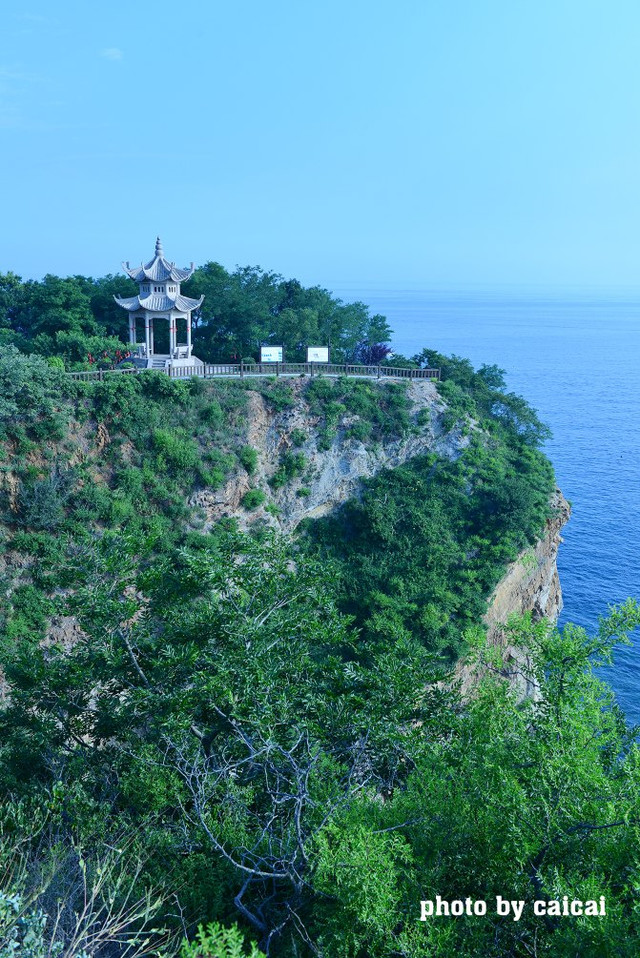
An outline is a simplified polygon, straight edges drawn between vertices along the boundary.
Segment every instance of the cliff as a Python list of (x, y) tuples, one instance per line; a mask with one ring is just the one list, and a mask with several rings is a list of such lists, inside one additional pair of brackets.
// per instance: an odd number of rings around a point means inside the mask
[[(200, 490), (191, 497), (189, 505), (203, 510), (206, 528), (222, 517), (235, 517), (244, 530), (261, 523), (290, 534), (303, 519), (320, 517), (335, 511), (349, 499), (358, 496), (365, 481), (382, 470), (399, 466), (419, 455), (432, 454), (455, 461), (469, 443), (474, 426), (446, 428), (446, 406), (432, 382), (414, 382), (409, 385), (411, 432), (402, 438), (391, 438), (373, 443), (360, 441), (349, 434), (359, 420), (358, 415), (342, 415), (331, 443), (323, 449), (320, 439), (319, 417), (313, 415), (305, 398), (305, 382), (294, 382), (295, 403), (279, 412), (258, 392), (250, 393), (247, 440), (258, 453), (255, 474), (235, 473), (220, 491)], [(507, 645), (504, 626), (510, 615), (532, 612), (535, 618), (557, 619), (562, 607), (562, 595), (556, 563), (562, 528), (569, 518), (569, 505), (558, 488), (551, 499), (552, 514), (540, 539), (511, 563), (492, 594), (484, 620), (488, 630), (488, 645), (501, 649), (505, 660), (504, 678), (513, 683), (521, 697), (536, 695), (526, 657), (521, 651)], [(294, 449), (305, 458), (305, 471), (277, 489), (271, 485), (283, 453)], [(263, 490), (266, 502), (250, 513), (242, 508), (242, 499), (251, 488)], [(478, 670), (461, 663), (457, 672), (467, 693), (478, 680)]]
[[(243, 472), (235, 473), (220, 490), (200, 489), (189, 498), (189, 505), (202, 510), (206, 528), (224, 516), (235, 516), (241, 528), (248, 529), (258, 522), (290, 534), (303, 519), (320, 517), (331, 512), (359, 492), (363, 480), (370, 478), (384, 468), (394, 468), (417, 456), (433, 453), (442, 458), (455, 460), (470, 442), (469, 432), (458, 424), (450, 430), (445, 425), (446, 404), (439, 395), (434, 382), (414, 381), (408, 384), (410, 432), (401, 438), (392, 437), (366, 442), (353, 437), (354, 428), (364, 420), (358, 415), (347, 412), (339, 417), (332, 440), (323, 445), (319, 425), (322, 417), (314, 415), (304, 395), (309, 381), (293, 380), (289, 382), (296, 400), (288, 409), (278, 411), (258, 392), (249, 393), (247, 442), (257, 451), (257, 463), (253, 476)], [(281, 487), (274, 487), (273, 481), (283, 454), (294, 451), (304, 458), (304, 469)], [(241, 501), (250, 488), (261, 490), (265, 496), (265, 503), (249, 512), (242, 509)]]
[[(361, 495), (366, 480), (425, 455), (446, 464), (454, 502), (475, 500), (475, 486), (461, 456), (476, 435), (491, 461), (479, 484), (480, 518), (494, 529), (477, 527), (459, 510), (459, 531), (430, 520), (431, 541), (418, 521), (406, 546), (413, 561), (390, 588), (389, 599), (393, 603), (397, 589), (405, 593), (407, 628), (444, 629), (450, 617), (461, 635), (461, 608), (474, 624), (484, 608), (481, 594), (470, 595), (478, 565), (459, 589), (454, 571), (474, 558), (475, 543), (465, 552), (464, 537), (473, 526), (490, 555), (489, 536), (496, 536), (496, 516), (508, 516), (499, 475), (513, 476), (518, 467), (500, 460), (502, 436), (481, 429), (458, 395), (425, 380), (401, 384), (386, 382), (294, 379), (253, 382), (242, 388), (235, 384), (199, 384), (197, 391), (182, 383), (140, 378), (109, 382), (78, 397), (58, 438), (46, 446), (32, 442), (21, 455), (14, 449), (4, 470), (6, 545), (0, 557), (0, 572), (6, 582), (10, 625), (16, 637), (45, 629), (49, 642), (74, 643), (77, 626), (72, 618), (47, 615), (48, 589), (65, 559), (63, 536), (89, 524), (96, 530), (140, 527), (206, 531), (222, 518), (231, 518), (244, 530), (271, 528), (289, 535), (303, 520), (324, 517)], [(541, 539), (512, 563), (493, 593), (486, 619), (492, 645), (505, 643), (501, 625), (511, 613), (528, 611), (555, 619), (562, 601), (555, 562), (560, 531), (569, 509), (558, 491), (554, 500), (554, 515)], [(382, 526), (392, 514), (391, 531), (379, 526), (373, 531), (377, 550), (396, 548), (408, 519), (432, 498), (429, 484), (420, 486), (419, 499), (396, 499), (382, 476)], [(442, 554), (443, 563), (451, 562), (452, 546), (459, 549), (450, 574), (442, 570), (437, 586), (421, 585), (420, 572)], [(515, 651), (509, 650), (515, 679), (526, 687)], [(443, 590), (460, 599), (437, 607), (429, 596), (441, 596)], [(385, 594), (397, 579), (395, 571), (379, 586)], [(415, 587), (413, 598), (402, 585), (402, 576)], [(544, 505), (548, 484), (539, 490), (540, 510)], [(423, 546), (423, 555), (411, 549), (410, 541)], [(433, 462), (421, 462), (420, 468), (429, 473)], [(466, 685), (473, 675), (460, 671)], [(539, 520), (525, 534), (532, 536)], [(478, 469), (477, 448), (472, 459)], [(37, 581), (38, 594), (29, 589)]]
[[(522, 552), (514, 562), (509, 565), (505, 574), (492, 593), (484, 620), (487, 627), (487, 638), (489, 646), (500, 650), (504, 661), (503, 675), (515, 687), (519, 698), (538, 697), (538, 687), (532, 677), (529, 659), (524, 651), (508, 644), (504, 626), (511, 615), (531, 612), (535, 621), (545, 617), (555, 623), (563, 607), (562, 593), (557, 566), (558, 547), (562, 541), (561, 532), (570, 516), (570, 505), (557, 487), (551, 501), (552, 514), (546, 524), (544, 533), (534, 546)], [(468, 692), (477, 681), (481, 670), (461, 662), (457, 670), (464, 691)]]

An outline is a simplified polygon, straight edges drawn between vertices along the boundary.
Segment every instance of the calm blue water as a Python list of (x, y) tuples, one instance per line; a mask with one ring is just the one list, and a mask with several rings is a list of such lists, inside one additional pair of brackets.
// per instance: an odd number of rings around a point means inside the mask
[[(495, 363), (507, 371), (507, 387), (527, 398), (554, 433), (545, 450), (554, 464), (558, 483), (573, 506), (573, 515), (565, 530), (558, 563), (565, 602), (561, 623), (572, 621), (591, 630), (610, 605), (631, 596), (640, 597), (640, 295), (623, 299), (574, 295), (566, 298), (524, 294), (476, 293), (450, 294), (410, 290), (336, 288), (334, 292), (346, 301), (361, 300), (386, 317), (395, 333), (393, 347), (408, 356), (428, 346), (446, 354), (455, 354), (469, 358), (475, 366)], [(634, 647), (622, 647), (608, 677), (630, 722), (640, 722), (640, 635), (636, 634)]]

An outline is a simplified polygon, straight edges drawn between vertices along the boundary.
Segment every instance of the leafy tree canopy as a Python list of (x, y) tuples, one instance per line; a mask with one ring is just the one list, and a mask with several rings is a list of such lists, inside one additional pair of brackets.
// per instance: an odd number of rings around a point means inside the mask
[[(195, 297), (205, 294), (204, 306), (195, 317), (194, 345), (198, 355), (206, 361), (228, 361), (233, 358), (257, 359), (260, 345), (284, 345), (289, 361), (305, 360), (307, 345), (330, 345), (333, 361), (350, 362), (362, 355), (369, 345), (388, 342), (391, 331), (384, 317), (370, 314), (367, 306), (362, 303), (345, 304), (320, 287), (305, 288), (296, 280), (286, 280), (278, 274), (255, 267), (239, 267), (230, 273), (217, 263), (210, 262), (198, 268), (184, 288), (185, 294)], [(23, 281), (13, 273), (0, 275), (0, 343), (11, 342), (23, 349), (46, 355), (63, 355), (68, 364), (79, 363), (90, 353), (98, 357), (105, 351), (111, 354), (128, 343), (128, 316), (113, 300), (113, 295), (130, 296), (137, 292), (137, 286), (129, 278), (110, 275), (96, 279), (80, 276), (62, 278), (50, 275), (39, 281)]]

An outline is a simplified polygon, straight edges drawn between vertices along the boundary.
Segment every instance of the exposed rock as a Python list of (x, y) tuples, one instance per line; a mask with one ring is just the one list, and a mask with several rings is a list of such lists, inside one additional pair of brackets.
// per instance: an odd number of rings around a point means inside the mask
[[(245, 441), (257, 452), (257, 466), (251, 475), (240, 467), (220, 489), (203, 488), (192, 495), (188, 503), (198, 512), (193, 525), (205, 530), (225, 516), (236, 518), (241, 529), (247, 529), (259, 522), (289, 534), (303, 519), (327, 515), (362, 492), (364, 482), (386, 468), (398, 467), (418, 456), (429, 454), (455, 461), (469, 444), (475, 426), (470, 422), (447, 429), (445, 417), (447, 407), (433, 382), (416, 380), (407, 383), (411, 428), (406, 436), (365, 443), (348, 434), (361, 419), (348, 411), (339, 419), (332, 440), (322, 439), (321, 418), (313, 413), (304, 395), (308, 381), (291, 379), (286, 381), (294, 396), (294, 404), (279, 412), (257, 391), (249, 392)], [(552, 502), (554, 513), (541, 540), (510, 565), (491, 597), (485, 619), (490, 645), (504, 652), (506, 677), (515, 684), (521, 697), (539, 694), (531, 679), (526, 654), (508, 645), (504, 625), (511, 614), (532, 611), (535, 618), (556, 619), (563, 605), (556, 561), (561, 529), (569, 518), (569, 506), (558, 489)], [(73, 453), (72, 464), (88, 459), (97, 481), (106, 481), (111, 467), (101, 460), (112, 439), (103, 423), (72, 424), (67, 441)], [(29, 558), (7, 550), (0, 558), (0, 574), (7, 576), (7, 596), (16, 585), (28, 581)], [(58, 616), (52, 618), (47, 641), (70, 649), (82, 634), (75, 618)], [(300, 453), (305, 459), (301, 471), (276, 489), (271, 482), (282, 461), (283, 453)], [(16, 509), (18, 482), (13, 473), (0, 473), (0, 479), (11, 509)], [(462, 663), (456, 669), (464, 690), (469, 693), (479, 677), (478, 669)], [(265, 504), (253, 510), (244, 509), (241, 501), (251, 488), (265, 493)], [(128, 440), (120, 446), (124, 461), (132, 461), (133, 448)], [(42, 455), (34, 465), (47, 465)]]
[[(489, 645), (501, 651), (505, 666), (503, 674), (514, 686), (520, 699), (527, 697), (539, 698), (539, 689), (532, 676), (529, 657), (523, 650), (509, 645), (504, 627), (510, 615), (531, 612), (535, 621), (544, 617), (555, 623), (562, 609), (562, 594), (556, 562), (559, 545), (562, 541), (561, 532), (570, 515), (570, 505), (557, 487), (551, 503), (553, 513), (546, 525), (545, 533), (534, 546), (522, 552), (516, 561), (511, 563), (490, 598), (485, 620)], [(478, 679), (481, 671), (462, 662), (456, 671), (462, 682), (463, 691), (468, 692)]]
[(75, 616), (55, 615), (51, 619), (46, 638), (42, 643), (42, 647), (54, 646), (62, 648), (67, 652), (71, 651), (75, 645), (85, 637), (85, 633), (80, 626)]
[[(361, 492), (363, 480), (372, 477), (385, 468), (398, 467), (416, 456), (432, 453), (454, 461), (468, 445), (471, 437), (459, 428), (445, 430), (442, 415), (446, 408), (433, 383), (428, 381), (412, 381), (408, 387), (413, 433), (404, 437), (366, 444), (348, 435), (348, 429), (360, 420), (358, 416), (344, 414), (328, 449), (319, 448), (318, 418), (312, 414), (304, 398), (304, 382), (293, 380), (288, 382), (296, 397), (295, 405), (276, 413), (258, 392), (249, 395), (248, 441), (258, 454), (257, 469), (250, 483), (247, 474), (241, 473), (231, 478), (222, 490), (201, 490), (191, 497), (189, 504), (205, 510), (205, 529), (223, 516), (236, 515), (241, 528), (248, 528), (258, 520), (284, 532), (291, 532), (303, 519), (325, 515)], [(273, 489), (269, 483), (278, 469), (282, 452), (301, 452), (305, 460), (303, 474), (292, 479), (279, 489)], [(264, 506), (249, 513), (239, 508), (241, 499), (251, 486), (263, 490), (269, 501)], [(426, 422), (417, 423), (421, 410), (427, 410)], [(308, 438), (296, 445), (293, 438), (302, 433)]]
[(104, 423), (100, 422), (97, 426), (96, 433), (96, 452), (100, 455), (110, 442), (110, 436)]
[(19, 484), (18, 479), (14, 472), (10, 471), (2, 471), (0, 474), (0, 490), (6, 490), (9, 508), (12, 513), (16, 513), (18, 509), (18, 494)]

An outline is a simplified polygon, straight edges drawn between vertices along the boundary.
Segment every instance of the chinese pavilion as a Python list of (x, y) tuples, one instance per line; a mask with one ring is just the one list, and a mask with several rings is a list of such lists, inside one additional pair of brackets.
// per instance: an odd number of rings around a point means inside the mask
[[(192, 355), (192, 312), (200, 307), (204, 298), (194, 299), (181, 294), (180, 285), (193, 275), (194, 263), (188, 268), (181, 269), (165, 259), (159, 236), (156, 241), (154, 258), (145, 265), (130, 269), (129, 262), (123, 265), (123, 270), (140, 286), (138, 295), (126, 298), (114, 296), (116, 303), (129, 313), (129, 342), (136, 362), (149, 368), (166, 368), (172, 366), (201, 365), (201, 360)], [(169, 340), (169, 353), (159, 353), (155, 351), (154, 330), (158, 330), (157, 322), (168, 322)], [(144, 342), (138, 342), (138, 326), (140, 320), (144, 330)], [(179, 329), (184, 331), (184, 342), (179, 342)]]

